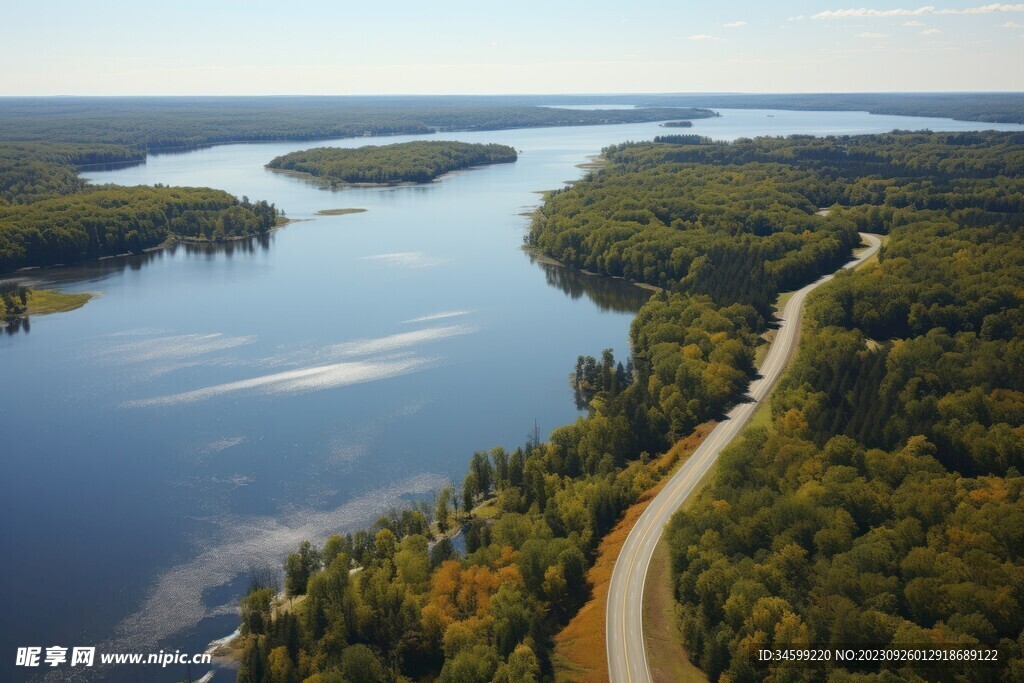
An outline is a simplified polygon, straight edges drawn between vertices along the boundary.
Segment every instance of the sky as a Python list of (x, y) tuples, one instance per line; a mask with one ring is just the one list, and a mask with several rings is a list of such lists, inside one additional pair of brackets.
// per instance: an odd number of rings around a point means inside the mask
[(562, 0), (387, 2), (227, 0), (88, 0), (4, 0), (0, 13), (0, 95), (280, 95), (715, 92), (1024, 91), (1024, 4), (951, 2), (933, 5), (865, 0), (826, 2), (734, 2)]

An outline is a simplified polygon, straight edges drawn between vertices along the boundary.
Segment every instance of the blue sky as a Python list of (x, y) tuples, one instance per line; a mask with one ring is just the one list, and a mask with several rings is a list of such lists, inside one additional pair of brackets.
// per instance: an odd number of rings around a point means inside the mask
[(681, 2), (625, 1), (407, 2), (371, 2), (180, 0), (173, 2), (8, 0), (0, 15), (0, 95), (93, 94), (373, 94), (398, 93), (749, 92), (1024, 90), (1024, 3), (950, 2), (939, 4), (854, 2)]

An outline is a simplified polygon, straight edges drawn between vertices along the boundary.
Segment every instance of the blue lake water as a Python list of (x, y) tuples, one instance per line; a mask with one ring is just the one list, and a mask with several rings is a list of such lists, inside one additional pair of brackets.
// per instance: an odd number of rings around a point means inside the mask
[[(557, 188), (585, 173), (576, 166), (610, 143), (650, 139), (666, 130), (654, 124), (455, 133), (428, 137), (509, 144), (522, 151), (518, 162), (456, 173), (430, 185), (331, 191), (262, 168), (276, 155), (313, 146), (399, 142), (420, 137), (229, 145), (150, 157), (144, 165), (86, 174), (95, 183), (200, 185), (274, 202), (296, 221), (263, 242), (214, 249), (183, 248), (38, 274), (42, 282), (100, 295), (78, 311), (31, 319), (28, 331), (0, 335), (0, 369), (6, 389), (0, 399), (4, 476), (0, 484), (0, 592), (8, 617), (0, 621), (0, 679), (25, 680), (27, 670), (11, 668), (16, 646), (95, 645), (107, 652), (196, 651), (236, 627), (235, 605), (250, 567), (274, 566), (301, 541), (367, 525), (382, 512), (462, 476), (473, 450), (522, 444), (536, 421), (543, 435), (578, 416), (566, 377), (580, 354), (597, 354), (606, 346), (625, 356), (629, 322), (646, 295), (637, 288), (536, 263), (520, 249), (531, 211), (541, 200), (537, 191)], [(839, 134), (929, 128), (934, 130), (1023, 129), (1015, 126), (836, 112), (723, 110), (721, 118), (695, 121), (691, 133), (726, 139), (764, 134)], [(183, 670), (152, 670), (93, 671), (100, 680), (180, 680)], [(367, 208), (352, 216), (315, 216), (320, 209)]]

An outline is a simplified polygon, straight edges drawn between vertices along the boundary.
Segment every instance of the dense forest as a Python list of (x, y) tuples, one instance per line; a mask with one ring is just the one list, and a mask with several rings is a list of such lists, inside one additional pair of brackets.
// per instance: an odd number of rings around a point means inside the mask
[(575, 110), (516, 103), (500, 98), (416, 97), (201, 97), (89, 98), (64, 97), (60, 98), (0, 98), (0, 140), (25, 141), (65, 140), (74, 142), (123, 144), (150, 151), (240, 141), (307, 140), (402, 134), (429, 134), (441, 131), (480, 130), (631, 123), (716, 116), (706, 109), (656, 107), (624, 110)]
[(347, 184), (394, 184), (406, 182), (426, 183), (452, 171), (483, 165), (514, 162), (517, 158), (516, 149), (505, 145), (470, 143), (451, 141), (413, 141), (388, 145), (371, 145), (355, 148), (324, 147), (294, 152), (277, 157), (266, 165), (270, 169), (298, 172), (312, 176), (315, 181), (330, 187), (338, 187)]
[(0, 143), (0, 273), (30, 266), (50, 266), (127, 253), (136, 253), (175, 238), (217, 241), (248, 235), (264, 234), (276, 225), (278, 213), (274, 206), (264, 201), (250, 202), (246, 197), (240, 201), (224, 191), (201, 188), (90, 186), (77, 175), (79, 165), (142, 161), (145, 153), (120, 145), (60, 143)]
[[(747, 143), (712, 143), (696, 136), (662, 136), (663, 143), (622, 145), (604, 150), (609, 167), (566, 189), (551, 194), (531, 227), (528, 244), (573, 267), (696, 294), (707, 294), (723, 305), (743, 300), (767, 314), (775, 292), (807, 281), (812, 275), (834, 270), (859, 240), (852, 220), (824, 220), (814, 214), (817, 207), (831, 203), (825, 182), (816, 172), (776, 162), (747, 162), (737, 151)], [(721, 155), (736, 154), (735, 163), (700, 163), (676, 160), (675, 153), (708, 147), (722, 150)], [(774, 144), (760, 139), (750, 144)], [(679, 145), (695, 141), (703, 144)]]
[[(1024, 477), (1024, 247), (1020, 207), (1024, 197), (1023, 139), (1016, 135), (965, 135), (898, 135), (852, 139), (847, 148), (848, 166), (837, 161), (822, 141), (767, 147), (756, 154), (808, 156), (814, 160), (793, 164), (838, 170), (837, 182), (846, 186), (832, 215), (890, 235), (876, 265), (840, 276), (811, 296), (800, 354), (772, 398), (770, 427), (752, 428), (720, 458), (719, 474), (692, 505), (674, 518), (669, 533), (683, 633), (693, 658), (713, 680), (760, 681), (768, 673), (756, 663), (755, 649), (780, 645), (898, 645), (983, 644), (1000, 649), (1000, 667), (896, 669), (889, 680), (1020, 680), (1024, 675), (1024, 557)], [(777, 680), (825, 680), (825, 669), (777, 670)], [(856, 169), (867, 169), (871, 176), (854, 178)]]

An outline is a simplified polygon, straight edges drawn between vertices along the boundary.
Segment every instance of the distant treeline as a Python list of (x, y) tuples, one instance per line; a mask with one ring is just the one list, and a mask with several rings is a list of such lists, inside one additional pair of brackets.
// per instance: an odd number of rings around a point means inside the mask
[[(696, 95), (674, 94), (503, 96), (263, 97), (97, 98), (0, 98), (0, 140), (61, 140), (126, 144), (152, 150), (236, 141), (325, 139), (366, 135), (420, 134), (443, 130), (485, 130), (540, 126), (565, 126), (693, 119), (715, 116), (711, 108), (855, 111), (906, 116), (951, 118), (960, 120), (1024, 123), (1024, 93), (900, 93), (824, 94), (761, 95), (739, 94)], [(598, 105), (603, 104), (636, 104), (636, 110), (568, 110), (539, 105)]]
[[(1024, 165), (1024, 132), (927, 132), (894, 131), (879, 135), (813, 137), (806, 135), (779, 137), (740, 138), (730, 143), (713, 141), (695, 136), (663, 136), (663, 142), (677, 143), (673, 146), (649, 146), (629, 144), (610, 147), (605, 153), (609, 158), (638, 170), (660, 166), (666, 163), (697, 163), (718, 166), (731, 164), (776, 163), (814, 172), (823, 177), (824, 187), (813, 187), (815, 200), (823, 206), (833, 201), (849, 204), (882, 203), (857, 195), (866, 187), (884, 188), (889, 185), (906, 185), (895, 180), (915, 177), (945, 180), (957, 178), (991, 178), (999, 176), (1017, 176)], [(884, 197), (878, 193), (873, 199), (878, 200)]]
[(651, 107), (682, 106), (717, 108), (767, 109), (818, 111), (866, 111), (873, 114), (944, 118), (951, 118), (957, 120), (1008, 123), (1024, 123), (1024, 93), (885, 93), (827, 94), (789, 94), (753, 95), (745, 94), (652, 96), (643, 98), (633, 97), (632, 101)]
[(711, 110), (683, 108), (653, 108), (593, 111), (506, 104), (499, 100), (465, 101), (458, 98), (358, 98), (310, 97), (162, 98), (0, 98), (0, 140), (35, 141), (58, 140), (123, 144), (150, 151), (240, 141), (305, 140), (356, 137), (367, 135), (422, 134), (456, 130), (481, 130), (631, 123), (716, 116)]
[(693, 126), (692, 121), (684, 120), (679, 121), (668, 121), (662, 124), (660, 124), (664, 127), (675, 128), (688, 128)]
[[(870, 113), (918, 117), (951, 118), (955, 120), (1010, 123), (1024, 123), (1024, 93), (982, 93), (862, 93), (852, 94), (830, 93), (804, 94), (652, 94), (539, 96), (511, 96), (502, 99), (511, 104), (574, 104), (578, 105), (631, 104), (640, 107), (691, 107), (721, 109), (769, 109), (815, 111), (865, 111)], [(470, 101), (481, 101), (483, 98), (465, 98)]]
[(120, 145), (109, 145), (62, 143), (0, 143), (0, 206), (10, 203), (25, 204), (44, 198), (80, 191), (85, 185), (85, 181), (78, 177), (76, 166), (141, 161), (145, 158), (144, 152)]
[(1024, 93), (880, 93), (750, 94), (655, 94), (540, 96), (511, 96), (507, 98), (508, 103), (577, 104), (631, 104), (641, 107), (691, 107), (721, 109), (766, 109), (820, 111), (865, 111), (869, 113), (919, 117), (951, 118), (956, 120), (1010, 123), (1024, 123)]
[(468, 143), (451, 141), (414, 141), (382, 146), (373, 145), (354, 148), (324, 147), (294, 152), (277, 157), (267, 164), (268, 168), (309, 174), (318, 182), (331, 187), (355, 183), (392, 184), (406, 182), (428, 182), (448, 172), (483, 165), (514, 162), (517, 158), (516, 149), (505, 145)]

